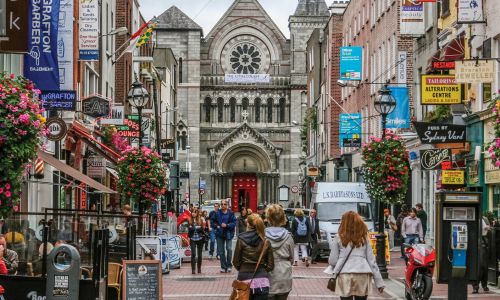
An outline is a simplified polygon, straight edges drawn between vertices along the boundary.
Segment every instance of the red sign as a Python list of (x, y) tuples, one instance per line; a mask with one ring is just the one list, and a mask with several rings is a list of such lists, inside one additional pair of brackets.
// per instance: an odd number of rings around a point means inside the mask
[(81, 183), (80, 186), (81, 190), (80, 197), (80, 209), (85, 210), (86, 208), (87, 198), (87, 194), (85, 190), (86, 186), (85, 183)]
[(444, 170), (448, 170), (452, 169), (452, 162), (450, 161), (445, 161), (441, 162), (441, 169)]
[(117, 130), (119, 135), (123, 137), (132, 138), (138, 138), (140, 133), (139, 131), (140, 127), (138, 119), (138, 116), (134, 115), (132, 116), (127, 116), (127, 118), (123, 120), (124, 125), (121, 125), (117, 126)]
[(455, 61), (434, 61), (433, 64), (433, 69), (438, 70), (448, 70), (455, 69)]

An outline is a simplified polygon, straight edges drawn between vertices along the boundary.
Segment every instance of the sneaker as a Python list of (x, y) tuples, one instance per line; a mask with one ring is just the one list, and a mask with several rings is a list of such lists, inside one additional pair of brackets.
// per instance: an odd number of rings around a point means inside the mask
[(220, 260), (220, 257), (217, 253), (216, 258), (218, 260)]
[(225, 273), (228, 271), (226, 269), (222, 269), (221, 267), (220, 272), (221, 273)]
[(306, 263), (306, 267), (309, 267), (309, 261), (307, 260), (304, 262)]
[(232, 268), (228, 268), (227, 271), (229, 273), (231, 273), (232, 272)]

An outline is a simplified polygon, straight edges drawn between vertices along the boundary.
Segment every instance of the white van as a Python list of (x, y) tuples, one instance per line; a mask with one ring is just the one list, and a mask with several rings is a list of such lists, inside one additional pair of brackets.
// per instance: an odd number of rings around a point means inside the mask
[(349, 182), (318, 182), (312, 190), (311, 207), (316, 209), (319, 222), (319, 226), (321, 235), (321, 242), (319, 242), (319, 248), (321, 252), (329, 251), (329, 244), (337, 234), (341, 218), (344, 213), (348, 211), (355, 211), (364, 219), (369, 231), (373, 231), (375, 226), (373, 218), (372, 205), (371, 201), (366, 191), (365, 183)]

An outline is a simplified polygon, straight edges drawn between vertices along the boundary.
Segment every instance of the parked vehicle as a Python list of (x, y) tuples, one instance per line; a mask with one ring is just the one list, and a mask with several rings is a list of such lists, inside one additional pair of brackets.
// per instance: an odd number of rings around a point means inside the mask
[(409, 245), (405, 244), (406, 265), (405, 274), (405, 297), (409, 300), (426, 300), (430, 298), (433, 288), (433, 283), (432, 278), (434, 270), (436, 257), (436, 251), (432, 246), (424, 244), (417, 244)]
[(366, 191), (365, 183), (343, 182), (317, 182), (312, 192), (311, 207), (317, 210), (317, 216), (319, 224), (321, 239), (318, 243), (320, 254), (324, 253), (329, 254), (330, 251), (329, 244), (337, 234), (341, 219), (343, 214), (348, 211), (355, 211), (363, 218), (370, 232), (374, 230), (374, 223), (372, 215), (372, 203)]

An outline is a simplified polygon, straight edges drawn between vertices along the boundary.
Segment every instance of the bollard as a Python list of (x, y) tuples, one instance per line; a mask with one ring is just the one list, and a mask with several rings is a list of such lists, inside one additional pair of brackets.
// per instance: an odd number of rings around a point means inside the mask
[(80, 270), (80, 256), (77, 250), (72, 246), (64, 244), (53, 249), (47, 259), (47, 270), (46, 293), (46, 300), (78, 300), (79, 294)]

